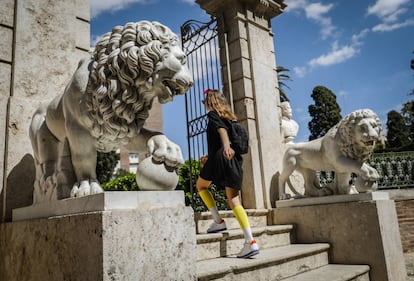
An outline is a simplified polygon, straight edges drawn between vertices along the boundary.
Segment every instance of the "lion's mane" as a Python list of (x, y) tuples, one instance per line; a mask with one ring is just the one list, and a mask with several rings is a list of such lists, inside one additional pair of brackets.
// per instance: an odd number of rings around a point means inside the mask
[(152, 78), (156, 65), (160, 60), (162, 51), (165, 47), (178, 45), (178, 37), (168, 28), (156, 22), (142, 21), (135, 23), (128, 23), (124, 26), (117, 26), (103, 36), (97, 43), (93, 53), (89, 80), (86, 95), (88, 110), (87, 126), (91, 129), (91, 134), (98, 139), (98, 150), (107, 151), (114, 149), (124, 139), (136, 135), (148, 117), (148, 112), (152, 104), (153, 96), (143, 94), (152, 88)]
[(361, 120), (367, 118), (371, 118), (375, 120), (378, 127), (381, 127), (381, 122), (379, 118), (376, 113), (369, 109), (361, 109), (353, 112), (344, 117), (339, 123), (328, 131), (327, 135), (333, 137), (339, 134), (339, 142), (338, 144), (343, 155), (348, 157), (354, 159), (364, 162), (367, 160), (372, 152), (372, 147), (362, 146), (359, 144), (354, 142), (355, 138), (354, 134), (355, 132), (354, 128)]

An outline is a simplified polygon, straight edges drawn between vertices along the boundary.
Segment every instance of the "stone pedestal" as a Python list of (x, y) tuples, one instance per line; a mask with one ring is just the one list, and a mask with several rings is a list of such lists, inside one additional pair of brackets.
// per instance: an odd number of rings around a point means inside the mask
[(312, 198), (296, 199), (276, 202), (277, 207), (273, 212), (273, 224), (294, 224), (296, 227), (294, 239), (296, 243), (309, 243), (326, 242), (331, 245), (329, 254), (331, 263), (354, 264), (365, 264), (370, 266), (370, 280), (381, 281), (397, 281), (406, 280), (406, 271), (399, 230), (395, 202), (389, 199), (388, 192), (375, 192), (370, 193), (351, 195), (342, 195)]
[[(14, 211), (13, 216), (17, 221), (10, 223), (0, 224), (0, 280), (16, 281), (25, 280), (92, 280), (196, 280), (196, 246), (195, 227), (192, 208), (184, 206), (184, 194), (180, 191), (155, 192), (143, 191), (141, 192), (109, 192), (77, 199), (70, 199), (52, 202), (49, 211), (58, 214), (62, 208), (70, 214), (48, 216), (45, 206), (33, 206)], [(44, 218), (33, 219), (37, 216)], [(24, 217), (31, 217), (30, 221)]]

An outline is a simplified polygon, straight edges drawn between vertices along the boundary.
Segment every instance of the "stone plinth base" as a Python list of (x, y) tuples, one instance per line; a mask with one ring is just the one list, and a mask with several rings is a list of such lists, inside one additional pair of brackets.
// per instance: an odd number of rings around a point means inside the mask
[(370, 193), (365, 193), (346, 195), (320, 196), (322, 197), (307, 197), (296, 199), (282, 200), (276, 201), (276, 207), (294, 207), (316, 205), (321, 205), (342, 203), (351, 202), (368, 201), (375, 200), (373, 201), (380, 200), (389, 200), (390, 198), (388, 192), (374, 192)]
[[(16, 281), (27, 280), (39, 281), (50, 280), (95, 280), (196, 280), (196, 247), (195, 226), (192, 209), (181, 204), (168, 203), (175, 193), (184, 196), (180, 191), (165, 191), (163, 197), (167, 203), (162, 207), (161, 201), (155, 198), (146, 200), (130, 208), (122, 209), (122, 201), (127, 207), (132, 198), (140, 195), (127, 192), (120, 192), (115, 195), (105, 193), (99, 198), (88, 198), (102, 202), (112, 202), (113, 196), (117, 197), (117, 207), (101, 205), (97, 210), (74, 214), (0, 224), (0, 280)], [(144, 197), (151, 194), (144, 191)], [(71, 199), (76, 207), (76, 199)], [(85, 203), (85, 198), (79, 201)]]
[(381, 281), (397, 281), (406, 280), (406, 272), (395, 205), (395, 201), (389, 200), (388, 193), (378, 192), (368, 194), (344, 195), (288, 200), (277, 202), (277, 207), (273, 212), (273, 224), (294, 224), (296, 227), (294, 239), (296, 243), (307, 243), (326, 242), (331, 245), (330, 254), (330, 263), (353, 264), (365, 264), (370, 266), (370, 280)]
[(25, 207), (12, 210), (12, 219), (15, 221), (64, 215), (75, 214), (98, 211), (116, 210), (139, 209), (155, 208), (174, 207), (184, 206), (185, 204), (183, 191), (132, 191), (128, 192), (122, 191), (110, 191), (102, 193), (78, 198), (71, 198), (41, 203)]

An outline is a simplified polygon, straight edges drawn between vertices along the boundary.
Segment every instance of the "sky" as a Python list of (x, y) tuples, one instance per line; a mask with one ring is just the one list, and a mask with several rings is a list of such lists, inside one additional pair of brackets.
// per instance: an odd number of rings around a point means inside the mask
[[(307, 123), (311, 120), (307, 107), (314, 103), (311, 94), (314, 86), (325, 86), (335, 94), (343, 116), (357, 109), (370, 108), (380, 116), (385, 134), (386, 129), (387, 113), (391, 110), (400, 111), (404, 103), (414, 98), (408, 94), (414, 87), (414, 73), (410, 68), (410, 62), (414, 57), (414, 0), (408, 0), (314, 0), (285, 0), (287, 7), (283, 13), (271, 20), (273, 32), (277, 65), (287, 68), (291, 81), (284, 82), (290, 87), (284, 89), (288, 96), (293, 110), (293, 118), (298, 122), (300, 127), (295, 142), (307, 141), (310, 134)], [(111, 30), (114, 26), (142, 20), (157, 21), (167, 26), (179, 36), (181, 24), (189, 20), (208, 21), (211, 17), (192, 0), (91, 0), (91, 41), (92, 47), (101, 35)], [(185, 100), (183, 96), (178, 96), (170, 103), (163, 105), (164, 133), (181, 147), (186, 160), (187, 158)]]

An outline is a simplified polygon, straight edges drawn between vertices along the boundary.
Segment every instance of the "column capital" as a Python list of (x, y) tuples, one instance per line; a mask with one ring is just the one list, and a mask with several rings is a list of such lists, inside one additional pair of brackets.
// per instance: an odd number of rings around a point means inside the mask
[(262, 16), (270, 20), (274, 17), (282, 13), (286, 5), (283, 0), (224, 0), (196, 0), (200, 7), (206, 11), (211, 15), (216, 16), (224, 11), (229, 8), (233, 8), (237, 6), (242, 7), (244, 6), (246, 9), (251, 10), (255, 15)]

